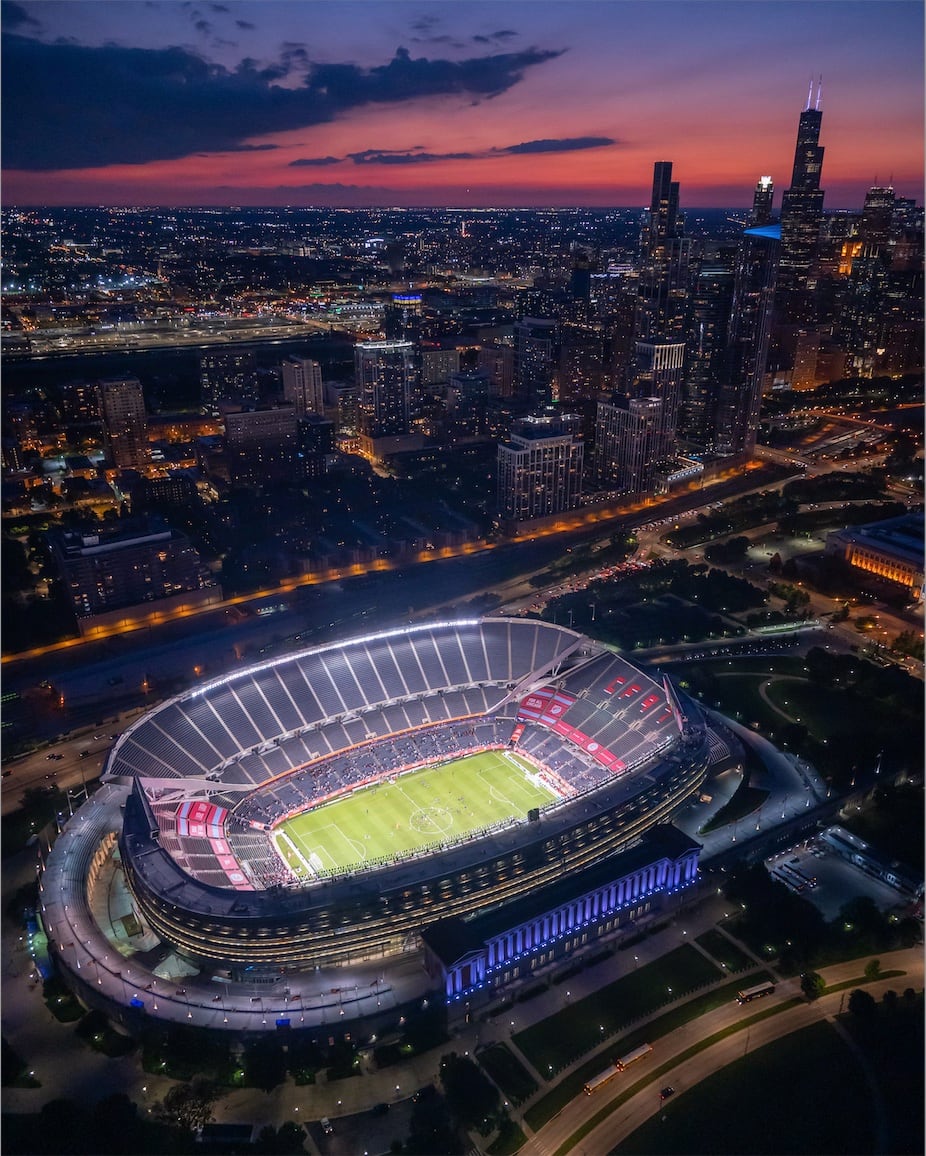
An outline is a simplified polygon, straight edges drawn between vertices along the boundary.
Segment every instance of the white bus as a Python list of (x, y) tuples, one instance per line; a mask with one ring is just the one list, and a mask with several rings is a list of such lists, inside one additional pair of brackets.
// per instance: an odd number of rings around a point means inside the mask
[(616, 1076), (625, 1070), (628, 1066), (641, 1059), (653, 1051), (653, 1047), (648, 1044), (643, 1044), (615, 1061), (606, 1069), (588, 1081), (584, 1087), (585, 1094), (592, 1095)]
[(738, 1003), (743, 1004), (747, 1003), (755, 999), (771, 994), (775, 991), (775, 983), (767, 981), (747, 989), (742, 990), (738, 993), (736, 998)]

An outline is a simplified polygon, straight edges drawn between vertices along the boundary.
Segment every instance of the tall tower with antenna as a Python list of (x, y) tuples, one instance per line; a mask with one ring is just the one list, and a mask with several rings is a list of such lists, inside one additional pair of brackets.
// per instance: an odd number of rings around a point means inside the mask
[(783, 193), (781, 213), (781, 246), (778, 276), (778, 293), (785, 316), (780, 319), (800, 324), (811, 323), (807, 293), (814, 288), (813, 266), (823, 214), (824, 191), (820, 188), (824, 150), (819, 141), (822, 119), (822, 76), (817, 82), (815, 95), (812, 79), (806, 106), (800, 115), (790, 187)]

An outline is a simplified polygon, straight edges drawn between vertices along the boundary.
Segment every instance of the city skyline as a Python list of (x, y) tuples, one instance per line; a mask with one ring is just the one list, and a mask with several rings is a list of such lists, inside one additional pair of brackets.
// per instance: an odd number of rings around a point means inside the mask
[(380, 3), (340, 3), (184, 3), (162, 0), (116, 5), (86, 0), (6, 0), (3, 6), (3, 170), (6, 204), (525, 206), (562, 205), (636, 206), (647, 203), (653, 160), (672, 159), (688, 208), (749, 205), (758, 175), (769, 173), (782, 191), (791, 168), (794, 123), (811, 82), (822, 75), (827, 157), (823, 184), (828, 209), (859, 208), (868, 186), (891, 181), (899, 195), (919, 195), (923, 168), (923, 12), (913, 3), (635, 3)]

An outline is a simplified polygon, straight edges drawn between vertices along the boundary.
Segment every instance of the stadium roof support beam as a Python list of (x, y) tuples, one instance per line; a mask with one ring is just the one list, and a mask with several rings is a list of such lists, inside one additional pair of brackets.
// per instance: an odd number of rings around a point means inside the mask
[(142, 776), (138, 778), (146, 793), (158, 792), (158, 801), (165, 802), (191, 799), (198, 796), (241, 791), (246, 792), (254, 790), (254, 783), (228, 783), (202, 778), (186, 778), (182, 780)]
[(558, 653), (549, 661), (530, 673), (518, 682), (501, 701), (492, 708), (494, 713), (513, 700), (518, 700), (532, 689), (535, 683), (543, 676), (549, 674), (557, 674), (563, 660), (571, 654), (581, 645), (588, 641), (583, 637), (579, 636), (570, 646)]

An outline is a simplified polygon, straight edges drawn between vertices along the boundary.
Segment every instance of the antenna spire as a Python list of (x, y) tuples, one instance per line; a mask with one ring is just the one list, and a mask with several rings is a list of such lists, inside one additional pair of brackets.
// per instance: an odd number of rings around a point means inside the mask
[(813, 80), (812, 75), (810, 79), (809, 88), (807, 102), (805, 107), (805, 111), (810, 109), (812, 100), (813, 88)]
[(822, 97), (822, 73), (819, 79), (817, 91), (817, 95), (815, 105), (815, 109), (819, 111)]

